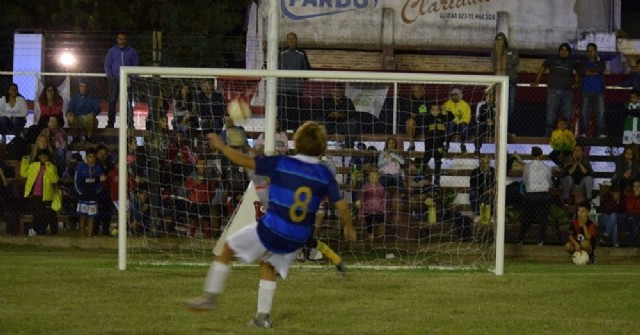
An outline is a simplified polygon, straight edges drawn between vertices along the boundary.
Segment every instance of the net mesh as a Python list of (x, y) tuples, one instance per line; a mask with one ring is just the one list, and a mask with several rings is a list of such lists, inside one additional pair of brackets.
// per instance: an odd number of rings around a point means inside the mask
[[(491, 265), (495, 259), (494, 183), (495, 145), (496, 91), (490, 85), (456, 81), (398, 81), (326, 79), (308, 78), (299, 91), (278, 90), (276, 152), (293, 154), (293, 131), (306, 120), (322, 121), (330, 135), (325, 163), (333, 168), (344, 199), (350, 203), (358, 238), (356, 242), (344, 242), (339, 216), (329, 204), (316, 220), (316, 236), (352, 264), (439, 265)], [(249, 174), (209, 148), (205, 134), (215, 131), (240, 151), (261, 155), (264, 142), (265, 112), (264, 78), (243, 77), (186, 77), (158, 76), (129, 76), (133, 110), (147, 111), (144, 122), (136, 122), (128, 151), (129, 194), (128, 237), (129, 262), (209, 262), (214, 247), (227, 227), (254, 222), (259, 208)], [(241, 123), (234, 123), (226, 114), (226, 104), (237, 96), (250, 101), (253, 117)], [(301, 257), (317, 258), (307, 251)], [(143, 117), (145, 112), (136, 112), (137, 117)]]

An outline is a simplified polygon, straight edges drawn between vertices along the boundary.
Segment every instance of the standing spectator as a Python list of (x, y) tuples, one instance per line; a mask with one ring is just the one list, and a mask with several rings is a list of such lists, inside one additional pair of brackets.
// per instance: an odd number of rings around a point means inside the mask
[(573, 88), (578, 86), (578, 78), (576, 70), (576, 60), (570, 57), (571, 53), (571, 48), (568, 43), (562, 43), (559, 48), (559, 55), (548, 57), (543, 63), (539, 69), (536, 77), (530, 86), (537, 87), (544, 72), (549, 69), (547, 100), (546, 131), (545, 136), (550, 136), (554, 125), (556, 121), (557, 110), (560, 109), (564, 118), (570, 121), (573, 108)]
[[(279, 113), (278, 117), (282, 119), (285, 123), (285, 129), (290, 130), (295, 130), (302, 120), (300, 114), (304, 78), (280, 78), (278, 81), (278, 100), (277, 102)], [(279, 59), (279, 69), (284, 70), (311, 70), (311, 65), (304, 50), (297, 47), (297, 36), (294, 32), (287, 33), (287, 49), (280, 52)]]
[(19, 93), (17, 84), (12, 83), (9, 87), (7, 94), (0, 99), (0, 135), (2, 135), (2, 142), (3, 144), (7, 143), (7, 134), (12, 130), (16, 135), (22, 132), (26, 123), (26, 119), (28, 112), (26, 101)]
[(66, 114), (71, 135), (73, 136), (73, 142), (80, 142), (80, 137), (84, 130), (86, 133), (85, 142), (90, 143), (93, 141), (92, 136), (98, 124), (96, 116), (100, 114), (100, 104), (97, 97), (93, 94), (88, 92), (87, 82), (81, 81), (78, 86), (78, 92), (71, 97)]
[(378, 236), (384, 237), (385, 216), (386, 210), (386, 201), (385, 188), (379, 183), (380, 175), (376, 170), (369, 172), (367, 183), (362, 186), (361, 194), (361, 198), (359, 202), (359, 216), (364, 218), (367, 234), (367, 239), (374, 239), (375, 226), (377, 223), (381, 225), (378, 231)]
[(599, 58), (597, 54), (597, 45), (594, 43), (589, 43), (587, 47), (587, 58), (577, 64), (577, 71), (581, 79), (581, 90), (583, 99), (582, 108), (582, 123), (580, 132), (582, 137), (586, 137), (589, 133), (590, 118), (592, 109), (596, 116), (596, 133), (594, 137), (602, 138), (606, 138), (606, 129), (604, 115), (605, 110), (604, 95), (605, 86), (604, 83), (604, 74), (606, 67), (605, 61)]
[[(88, 148), (86, 151), (86, 161), (79, 164), (75, 174), (74, 183), (79, 201), (77, 211), (79, 218), (79, 229), (81, 237), (87, 234), (91, 237), (93, 233), (94, 218), (98, 213), (98, 208), (97, 201), (102, 188), (101, 183), (106, 181), (106, 176), (100, 165), (96, 164), (96, 152), (94, 148)], [(85, 231), (85, 222), (88, 226)]]
[(404, 189), (404, 171), (401, 166), (406, 162), (404, 158), (398, 154), (397, 144), (395, 138), (387, 138), (384, 149), (379, 155), (377, 163), (378, 171), (381, 174), (380, 179), (381, 183), (385, 189), (389, 189), (395, 193)]
[(453, 120), (449, 122), (448, 131), (448, 135), (445, 150), (448, 151), (450, 146), (449, 144), (453, 136), (460, 133), (461, 139), (461, 151), (466, 154), (466, 147), (465, 143), (468, 138), (468, 127), (471, 121), (471, 110), (470, 106), (462, 97), (462, 91), (455, 87), (451, 92), (449, 96), (450, 99), (445, 102), (442, 107), (443, 113), (448, 113), (452, 115)]
[(516, 121), (514, 117), (515, 115), (515, 101), (517, 85), (518, 68), (520, 59), (519, 58), (519, 53), (517, 50), (510, 48), (506, 35), (502, 31), (495, 35), (494, 46), (493, 46), (490, 57), (494, 72), (497, 75), (507, 75), (509, 78), (509, 96), (508, 107), (509, 133), (513, 134), (513, 126)]
[(32, 146), (32, 152), (30, 158), (30, 162), (35, 162), (39, 161), (38, 154), (40, 150), (46, 150), (49, 154), (49, 160), (50, 162), (54, 151), (49, 137), (42, 135), (38, 135), (35, 142)]
[(624, 123), (623, 136), (623, 144), (640, 144), (640, 92), (634, 90), (630, 93), (629, 100), (624, 106), (624, 108), (627, 113)]
[(425, 86), (422, 84), (413, 84), (411, 87), (411, 95), (409, 99), (402, 99), (401, 97), (400, 103), (402, 103), (401, 112), (405, 121), (407, 135), (409, 138), (409, 146), (407, 150), (411, 151), (415, 150), (415, 141), (416, 135), (419, 137), (423, 135), (424, 125), (424, 118), (428, 113), (428, 108), (429, 104), (428, 99), (425, 93)]
[(473, 222), (479, 222), (480, 218), (479, 214), (481, 204), (492, 206), (495, 192), (495, 168), (490, 166), (490, 157), (485, 155), (479, 158), (479, 166), (472, 170), (470, 178), (470, 186), (469, 197), (475, 217)]
[(496, 112), (495, 103), (495, 88), (492, 86), (485, 91), (485, 99), (478, 104), (476, 108), (476, 134), (474, 155), (479, 156), (480, 154), (483, 140), (487, 141), (487, 143), (494, 143), (495, 123)]
[(589, 218), (591, 207), (590, 203), (582, 203), (578, 205), (577, 213), (577, 217), (573, 219), (569, 225), (569, 229), (568, 233), (569, 241), (564, 246), (566, 251), (572, 254), (577, 251), (583, 250), (589, 254), (591, 263), (595, 263), (595, 258), (594, 253), (597, 230), (596, 224), (592, 221)]
[(623, 153), (616, 158), (615, 163), (615, 170), (611, 179), (611, 183), (618, 186), (622, 192), (625, 192), (631, 185), (634, 180), (638, 178), (640, 171), (640, 162), (635, 155), (631, 146), (626, 146)]
[(195, 167), (195, 171), (185, 179), (185, 188), (189, 202), (189, 228), (188, 232), (189, 236), (194, 236), (198, 226), (203, 234), (207, 239), (212, 237), (211, 211), (212, 201), (216, 194), (216, 187), (214, 179), (207, 171), (206, 158), (198, 158)]
[(43, 129), (48, 126), (49, 119), (53, 117), (58, 119), (58, 125), (63, 128), (64, 126), (63, 103), (63, 99), (55, 86), (51, 84), (47, 84), (37, 100), (37, 104), (34, 113), (34, 120), (40, 129)]
[(562, 185), (563, 191), (562, 200), (566, 205), (569, 201), (569, 196), (571, 191), (574, 186), (578, 186), (584, 189), (587, 200), (590, 204), (592, 198), (593, 182), (592, 173), (593, 175), (593, 170), (587, 156), (584, 152), (584, 147), (580, 144), (576, 144), (573, 150), (572, 156), (566, 158), (564, 168), (564, 176), (562, 180)]
[(433, 157), (435, 167), (434, 172), (433, 185), (440, 186), (440, 174), (445, 148), (445, 142), (447, 139), (447, 124), (452, 120), (452, 115), (448, 113), (442, 114), (438, 104), (433, 104), (430, 109), (430, 113), (424, 117), (425, 135), (425, 150), (421, 165), (420, 175), (424, 174), (428, 164)]
[(206, 134), (212, 132), (218, 134), (222, 131), (223, 125), (223, 119), (226, 111), (226, 107), (223, 95), (219, 92), (215, 91), (211, 82), (209, 79), (203, 79), (200, 84), (200, 91), (197, 96), (198, 115), (200, 118), (202, 131)]
[[(123, 33), (118, 33), (116, 40), (116, 45), (109, 49), (105, 57), (104, 68), (108, 79), (109, 89), (109, 96), (108, 101), (109, 105), (108, 110), (108, 122), (106, 128), (113, 128), (115, 123), (116, 110), (116, 106), (119, 96), (119, 88), (120, 66), (138, 66), (138, 58), (136, 50), (127, 44), (127, 36)], [(131, 108), (128, 103), (128, 108)]]
[(640, 58), (636, 59), (630, 60), (627, 63), (629, 67), (630, 72), (629, 73), (629, 78), (617, 84), (618, 86), (623, 87), (628, 87), (632, 88), (635, 92), (640, 92)]
[(325, 125), (328, 134), (336, 134), (345, 135), (344, 146), (347, 149), (353, 149), (354, 141), (353, 137), (358, 134), (359, 121), (357, 119), (355, 113), (358, 113), (351, 99), (345, 95), (345, 86), (341, 83), (336, 83), (331, 96), (323, 98), (323, 105), (322, 107), (325, 114)]
[(611, 240), (613, 247), (619, 247), (618, 234), (618, 222), (623, 221), (626, 209), (626, 205), (625, 200), (621, 196), (620, 188), (616, 185), (612, 185), (606, 193), (601, 196), (598, 220), (598, 226), (604, 231), (602, 241)]
[(34, 229), (37, 235), (45, 235), (48, 226), (52, 235), (56, 235), (58, 226), (55, 212), (51, 209), (51, 205), (57, 192), (58, 174), (55, 165), (50, 162), (50, 153), (46, 150), (39, 150), (37, 153), (38, 161), (32, 162), (28, 156), (23, 157), (21, 164), (20, 173), (22, 177), (27, 179), (25, 184), (24, 197), (30, 199), (30, 207), (33, 214), (33, 221)]
[(629, 232), (627, 241), (627, 245), (634, 246), (637, 242), (638, 236), (640, 232), (640, 180), (634, 180), (632, 184), (632, 189), (626, 192), (625, 197), (626, 218), (623, 222), (625, 227)]
[(531, 152), (533, 160), (524, 166), (523, 179), (526, 191), (525, 199), (524, 214), (521, 223), (519, 238), (520, 244), (522, 244), (528, 229), (531, 224), (538, 224), (540, 229), (539, 240), (538, 245), (543, 245), (545, 241), (548, 218), (549, 207), (551, 199), (551, 195), (549, 191), (552, 185), (552, 178), (551, 167), (546, 165), (542, 160), (543, 153), (541, 147), (533, 146)]
[(174, 117), (172, 123), (173, 128), (178, 132), (183, 133), (190, 140), (198, 127), (198, 117), (195, 110), (195, 101), (189, 85), (187, 84), (182, 84), (176, 92), (173, 102), (173, 109)]
[(558, 117), (557, 129), (552, 132), (550, 139), (550, 143), (552, 150), (549, 155), (550, 159), (557, 165), (560, 167), (564, 167), (565, 158), (571, 155), (576, 144), (576, 140), (574, 134), (568, 128), (568, 121), (562, 117)]
[[(111, 186), (108, 182), (104, 184), (105, 189), (98, 194), (97, 204), (98, 206), (98, 213), (94, 219), (95, 223), (93, 233), (96, 236), (102, 233), (102, 235), (107, 236), (110, 234), (110, 226), (113, 209), (113, 202), (111, 198), (110, 191)], [(108, 176), (111, 171), (115, 168), (115, 166), (107, 148), (104, 144), (99, 144), (96, 148), (96, 164), (102, 168), (104, 174)]]
[(61, 178), (66, 168), (67, 142), (67, 137), (65, 131), (59, 125), (59, 118), (55, 117), (49, 117), (48, 120), (47, 127), (41, 131), (40, 136), (48, 138), (49, 142), (53, 148), (54, 152), (55, 162), (59, 175)]

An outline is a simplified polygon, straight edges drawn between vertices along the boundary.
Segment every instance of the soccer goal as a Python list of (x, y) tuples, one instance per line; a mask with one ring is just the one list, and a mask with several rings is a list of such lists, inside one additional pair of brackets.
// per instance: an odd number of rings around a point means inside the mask
[[(298, 125), (310, 119), (323, 123), (330, 134), (327, 153), (323, 160), (334, 169), (344, 198), (352, 204), (354, 225), (358, 231), (357, 242), (345, 242), (342, 237), (341, 220), (329, 205), (316, 225), (316, 237), (337, 251), (350, 266), (467, 266), (493, 268), (497, 274), (503, 274), (507, 127), (507, 77), (496, 76), (365, 72), (299, 71), (142, 67), (123, 67), (120, 88), (120, 111), (128, 110), (128, 118), (120, 118), (119, 167), (119, 183), (120, 199), (129, 198), (128, 204), (121, 201), (119, 211), (119, 269), (134, 263), (209, 263), (214, 249), (229, 231), (256, 220), (257, 205), (249, 171), (243, 171), (209, 148), (205, 138), (208, 132), (220, 132), (228, 143), (244, 151), (260, 155), (263, 148), (275, 148), (276, 153), (294, 154), (293, 133)], [(224, 117), (227, 102), (239, 97), (250, 103), (253, 117), (237, 125)], [(265, 107), (267, 78), (278, 78), (277, 109)], [(372, 206), (370, 189), (382, 185), (384, 195), (376, 194), (380, 207)], [(306, 258), (323, 260), (312, 251), (301, 253), (302, 262), (319, 264)], [(441, 118), (434, 120), (438, 113), (452, 115), (446, 132)], [(265, 125), (277, 124), (278, 134), (264, 136)], [(496, 174), (476, 174), (483, 161)], [(146, 114), (144, 123), (126, 120)], [(386, 159), (393, 163), (391, 167), (385, 166)]]

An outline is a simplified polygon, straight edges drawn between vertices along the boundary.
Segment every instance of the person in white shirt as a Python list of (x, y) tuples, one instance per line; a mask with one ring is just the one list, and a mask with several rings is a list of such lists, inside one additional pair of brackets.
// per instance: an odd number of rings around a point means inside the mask
[(28, 110), (27, 104), (24, 98), (19, 93), (17, 84), (12, 83), (9, 87), (7, 94), (0, 99), (0, 135), (2, 135), (2, 142), (7, 143), (7, 135), (12, 129), (14, 134), (20, 134), (25, 127)]
[(549, 191), (552, 186), (552, 168), (542, 161), (542, 151), (541, 147), (533, 146), (531, 153), (533, 160), (524, 165), (523, 180), (525, 186), (526, 192), (519, 236), (520, 245), (524, 243), (525, 236), (531, 224), (538, 224), (540, 229), (540, 234), (539, 245), (543, 245), (546, 237), (546, 233), (548, 217), (548, 213), (551, 197)]

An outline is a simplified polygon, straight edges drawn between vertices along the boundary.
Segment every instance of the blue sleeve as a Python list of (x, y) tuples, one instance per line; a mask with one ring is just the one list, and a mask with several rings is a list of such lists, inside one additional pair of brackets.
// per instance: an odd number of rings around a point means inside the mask
[(274, 171), (275, 171), (280, 159), (280, 156), (256, 156), (255, 159), (256, 165), (255, 174), (265, 176), (272, 177)]
[(113, 48), (110, 48), (105, 58), (104, 67), (105, 73), (109, 79), (112, 75), (111, 74), (111, 66), (112, 60), (111, 62), (112, 52)]
[(92, 106), (91, 106), (93, 111), (96, 116), (100, 114), (101, 110), (99, 101), (96, 96), (92, 96)]

